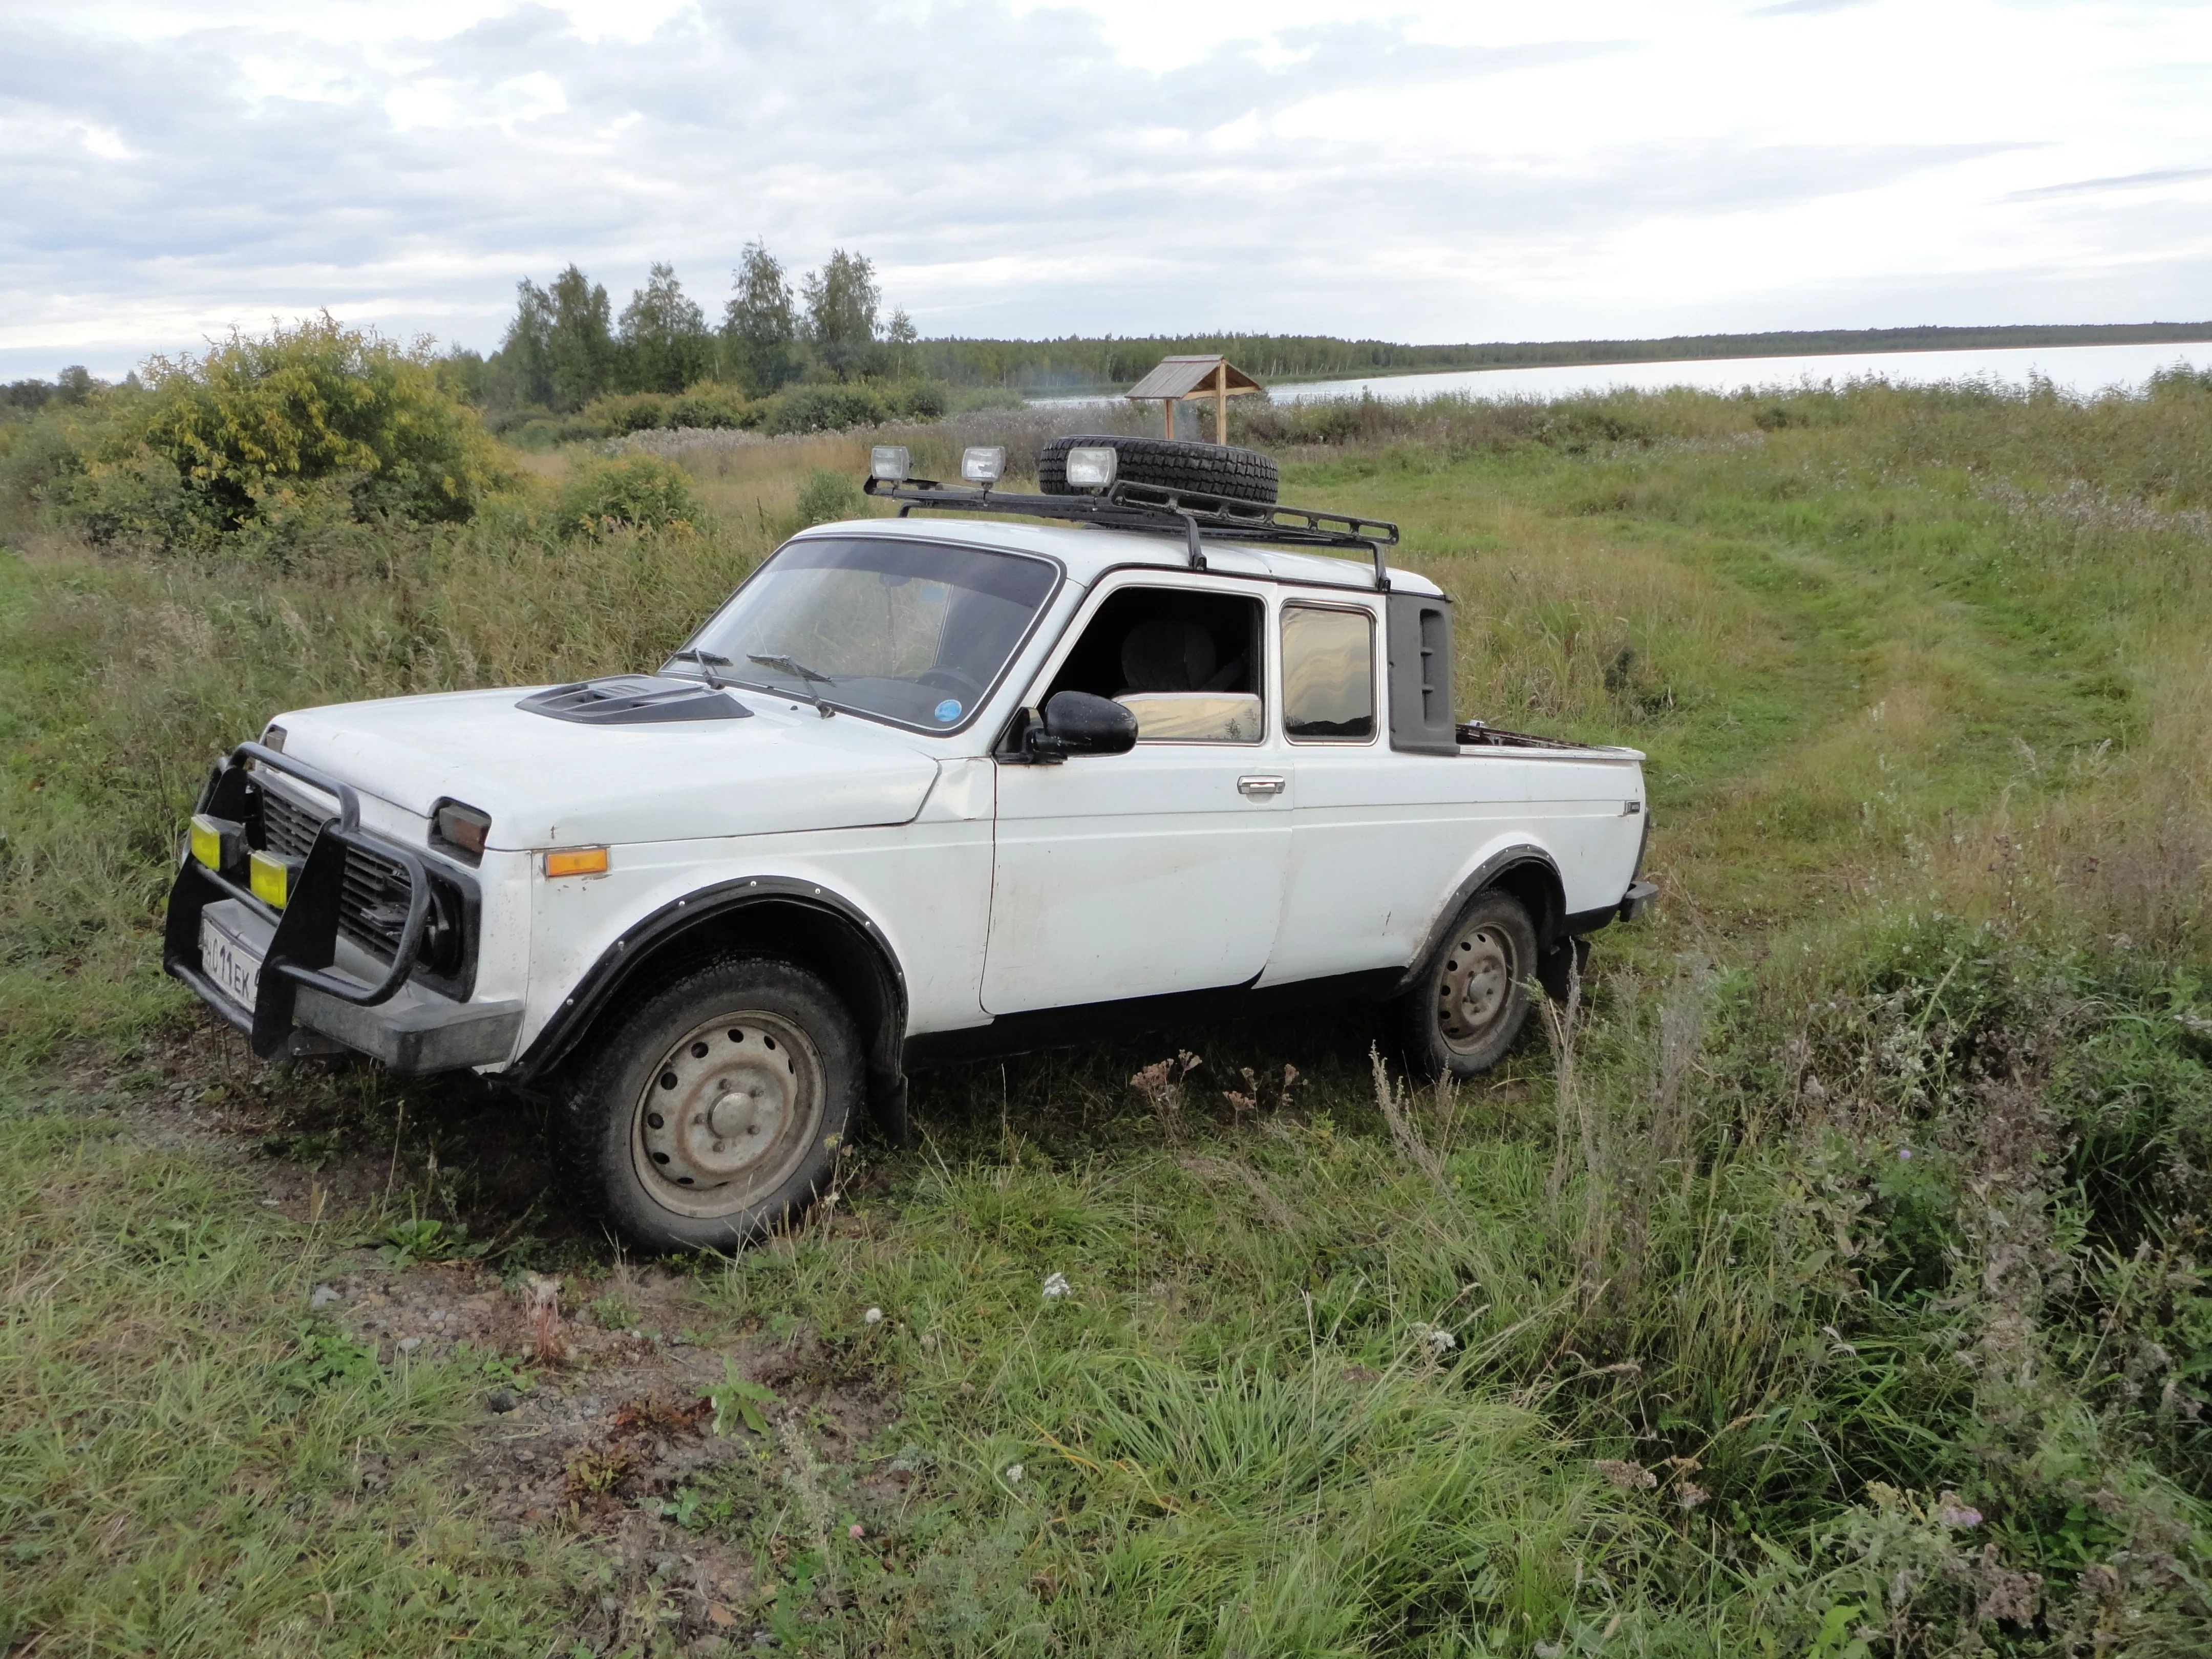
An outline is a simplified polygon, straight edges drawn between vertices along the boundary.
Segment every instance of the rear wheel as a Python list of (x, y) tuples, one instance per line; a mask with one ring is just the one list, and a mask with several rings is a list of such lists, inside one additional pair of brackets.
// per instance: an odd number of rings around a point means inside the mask
[(864, 1069), (861, 1036), (848, 1011), (817, 975), (781, 960), (738, 959), (716, 963), (672, 983), (634, 1009), (575, 1079), (556, 1115), (556, 1147), (564, 1172), (584, 1203), (635, 1245), (651, 1250), (739, 1247), (804, 1211), (827, 1178), (860, 1097)]
[(1523, 1030), (1530, 1007), (1528, 984), (1537, 969), (1535, 932), (1525, 907), (1510, 893), (1492, 890), (1477, 896), (1461, 914), (1413, 987), (1394, 1006), (1408, 1065), (1429, 1077), (1470, 1077), (1489, 1070), (1503, 1059)]

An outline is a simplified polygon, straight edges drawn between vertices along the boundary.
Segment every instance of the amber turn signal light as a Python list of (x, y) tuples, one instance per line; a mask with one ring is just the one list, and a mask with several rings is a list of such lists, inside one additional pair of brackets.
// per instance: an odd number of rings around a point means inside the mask
[(609, 869), (609, 848), (601, 847), (549, 851), (544, 854), (544, 870), (548, 878), (604, 873)]

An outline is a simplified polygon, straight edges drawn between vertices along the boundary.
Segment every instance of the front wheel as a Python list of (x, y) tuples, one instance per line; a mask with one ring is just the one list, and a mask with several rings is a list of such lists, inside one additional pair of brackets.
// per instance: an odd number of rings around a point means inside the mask
[(1429, 1077), (1471, 1077), (1487, 1071), (1504, 1057), (1526, 1024), (1530, 1006), (1528, 985), (1538, 967), (1535, 932), (1525, 907), (1510, 894), (1494, 890), (1480, 894), (1464, 908), (1414, 983), (1394, 1006), (1407, 1064)]
[(819, 977), (784, 961), (739, 958), (714, 963), (671, 983), (629, 1012), (567, 1091), (556, 1119), (556, 1152), (564, 1173), (584, 1202), (633, 1244), (649, 1250), (738, 1248), (805, 1211), (827, 1177), (861, 1096), (864, 1070), (861, 1036), (849, 1012)]

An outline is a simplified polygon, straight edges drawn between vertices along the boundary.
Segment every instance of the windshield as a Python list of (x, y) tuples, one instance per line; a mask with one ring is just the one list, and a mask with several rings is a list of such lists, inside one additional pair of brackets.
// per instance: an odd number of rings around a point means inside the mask
[(786, 544), (692, 640), (666, 672), (703, 675), (720, 683), (759, 688), (928, 730), (951, 730), (970, 716), (1004, 668), (1057, 582), (1057, 569), (1042, 559), (976, 549), (884, 537), (810, 538)]

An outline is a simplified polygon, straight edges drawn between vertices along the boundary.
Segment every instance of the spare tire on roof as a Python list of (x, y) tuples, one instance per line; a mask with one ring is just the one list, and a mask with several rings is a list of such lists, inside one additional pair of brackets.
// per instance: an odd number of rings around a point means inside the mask
[(1275, 459), (1260, 452), (1236, 447), (1144, 437), (1079, 435), (1054, 439), (1042, 447), (1038, 459), (1039, 488), (1045, 495), (1088, 493), (1066, 483), (1066, 454), (1073, 447), (1110, 447), (1117, 452), (1117, 476), (1130, 482), (1273, 505), (1279, 498), (1279, 472)]

